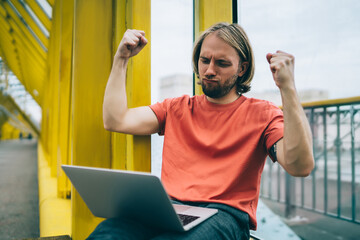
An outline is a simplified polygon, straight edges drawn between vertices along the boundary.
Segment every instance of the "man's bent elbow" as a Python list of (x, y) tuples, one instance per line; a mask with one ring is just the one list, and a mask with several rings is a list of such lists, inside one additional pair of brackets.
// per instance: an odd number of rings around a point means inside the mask
[(104, 122), (104, 129), (108, 131), (112, 131), (112, 128)]
[(312, 171), (312, 170), (309, 171), (305, 170), (305, 171), (290, 173), (291, 176), (296, 177), (306, 177), (310, 175)]
[(124, 122), (120, 121), (105, 121), (104, 119), (103, 125), (105, 130), (112, 132), (115, 132), (129, 134), (133, 134), (129, 125), (124, 124)]
[(298, 168), (292, 171), (289, 171), (289, 174), (295, 177), (306, 177), (310, 175), (314, 168), (314, 161), (313, 157), (309, 157), (306, 161), (306, 164), (302, 166), (300, 167), (302, 168)]
[(117, 130), (116, 126), (119, 125), (113, 121), (111, 121), (111, 120), (107, 118), (103, 118), (103, 125), (105, 130), (115, 132), (113, 131), (117, 131)]

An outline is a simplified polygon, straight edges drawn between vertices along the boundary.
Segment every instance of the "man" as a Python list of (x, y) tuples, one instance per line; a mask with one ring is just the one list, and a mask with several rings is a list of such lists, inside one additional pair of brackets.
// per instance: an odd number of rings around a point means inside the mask
[(281, 91), (283, 111), (269, 102), (245, 97), (243, 93), (249, 91), (254, 71), (254, 63), (252, 51), (248, 38), (242, 28), (236, 24), (219, 23), (211, 27), (201, 35), (194, 48), (193, 55), (193, 67), (205, 94), (201, 96), (185, 96), (166, 100), (161, 103), (135, 108), (128, 108), (125, 87), (127, 60), (140, 52), (147, 43), (144, 31), (129, 30), (125, 33), (116, 53), (105, 93), (103, 109), (104, 126), (107, 130), (140, 135), (157, 133), (164, 134), (162, 181), (171, 198), (177, 202), (219, 209), (219, 213), (195, 228), (185, 233), (165, 233), (124, 219), (106, 220), (98, 226), (89, 239), (101, 238), (105, 236), (111, 236), (115, 239), (187, 239), (249, 239), (249, 228), (256, 229), (256, 209), (258, 201), (261, 175), (267, 154), (293, 176), (307, 176), (313, 168), (312, 139), (309, 125), (298, 98), (294, 81), (294, 57), (282, 51), (266, 55), (275, 83)]

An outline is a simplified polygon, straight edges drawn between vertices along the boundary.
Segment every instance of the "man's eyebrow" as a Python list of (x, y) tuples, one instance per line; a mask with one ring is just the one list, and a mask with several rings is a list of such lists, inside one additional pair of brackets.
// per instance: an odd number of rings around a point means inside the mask
[(226, 59), (218, 59), (215, 61), (219, 62), (226, 63), (231, 63), (231, 61)]
[[(231, 61), (224, 58), (218, 58), (220, 59), (215, 59), (216, 62), (231, 63)], [(209, 58), (204, 56), (200, 56), (199, 58), (208, 60)]]

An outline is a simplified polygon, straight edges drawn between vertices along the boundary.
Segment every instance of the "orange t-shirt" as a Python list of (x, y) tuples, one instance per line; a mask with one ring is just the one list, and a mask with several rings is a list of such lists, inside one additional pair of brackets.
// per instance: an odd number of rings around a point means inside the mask
[(164, 135), (163, 158), (161, 179), (168, 193), (172, 197), (181, 201), (208, 202), (223, 203), (248, 213), (250, 218), (250, 229), (256, 229), (256, 211), (259, 195), (261, 175), (270, 147), (283, 137), (283, 115), (280, 109), (268, 101), (254, 99), (243, 96), (229, 104), (215, 104), (208, 101), (204, 95), (190, 97), (186, 95), (178, 98), (167, 99), (161, 103), (157, 103), (150, 106), (158, 118), (160, 129), (160, 134)]

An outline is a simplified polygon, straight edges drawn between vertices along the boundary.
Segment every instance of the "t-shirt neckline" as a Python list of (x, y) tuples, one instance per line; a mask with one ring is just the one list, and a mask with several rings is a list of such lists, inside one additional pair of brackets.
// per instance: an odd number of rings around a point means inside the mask
[(232, 108), (236, 108), (242, 104), (246, 99), (247, 98), (243, 95), (242, 95), (237, 99), (234, 101), (230, 103), (225, 104), (221, 104), (213, 103), (208, 100), (204, 94), (200, 96), (203, 103), (202, 106), (210, 110), (227, 110)]

